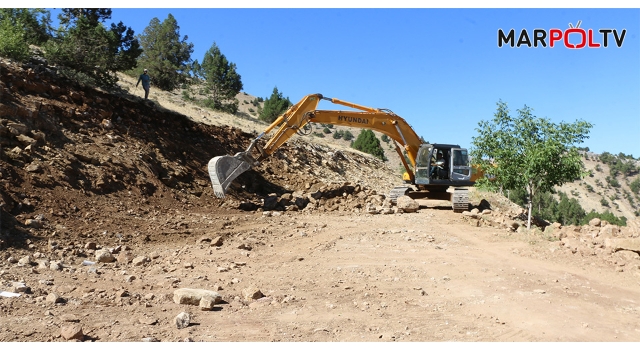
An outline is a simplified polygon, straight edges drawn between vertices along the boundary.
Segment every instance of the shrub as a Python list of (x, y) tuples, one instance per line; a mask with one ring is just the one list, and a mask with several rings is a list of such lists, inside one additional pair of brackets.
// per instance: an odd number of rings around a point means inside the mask
[(343, 138), (344, 140), (349, 141), (353, 139), (354, 137), (354, 135), (348, 130), (347, 129), (344, 133)]
[(20, 61), (26, 60), (29, 56), (29, 49), (28, 45), (24, 39), (24, 31), (19, 27), (11, 25), (10, 20), (3, 20), (0, 24), (0, 56), (9, 58)]
[(385, 156), (379, 140), (372, 131), (367, 129), (362, 129), (358, 137), (354, 142), (352, 147), (366, 153), (368, 153), (384, 161), (387, 160)]

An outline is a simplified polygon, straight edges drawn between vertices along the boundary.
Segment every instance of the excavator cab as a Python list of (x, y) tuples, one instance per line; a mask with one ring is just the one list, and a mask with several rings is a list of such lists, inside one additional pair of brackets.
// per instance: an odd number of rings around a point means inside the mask
[(415, 182), (418, 185), (468, 185), (470, 178), (471, 171), (469, 166), (467, 150), (457, 145), (439, 144), (423, 144), (419, 149), (416, 161)]

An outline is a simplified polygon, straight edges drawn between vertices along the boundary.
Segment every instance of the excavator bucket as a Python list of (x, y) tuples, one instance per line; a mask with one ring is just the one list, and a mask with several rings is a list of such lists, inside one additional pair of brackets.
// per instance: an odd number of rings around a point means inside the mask
[(224, 198), (227, 189), (232, 182), (234, 180), (241, 174), (246, 171), (249, 170), (255, 161), (245, 152), (240, 152), (233, 156), (226, 155), (222, 156), (217, 156), (211, 159), (208, 164), (208, 170), (215, 195), (219, 198)]

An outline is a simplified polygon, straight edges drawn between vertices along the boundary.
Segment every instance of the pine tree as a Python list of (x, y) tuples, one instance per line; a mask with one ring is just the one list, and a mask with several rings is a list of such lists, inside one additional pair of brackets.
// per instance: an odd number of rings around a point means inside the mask
[(153, 18), (143, 32), (138, 38), (144, 51), (137, 62), (140, 68), (136, 73), (140, 73), (143, 67), (148, 69), (152, 84), (161, 89), (167, 91), (171, 91), (187, 81), (191, 67), (191, 55), (193, 52), (193, 44), (187, 42), (188, 36), (185, 35), (181, 41), (180, 38), (179, 27), (176, 20), (170, 13), (167, 18), (162, 22), (157, 18)]
[[(211, 108), (226, 111), (232, 113), (236, 113), (238, 108), (238, 101), (235, 97), (243, 88), (241, 77), (237, 72), (235, 63), (229, 62), (225, 56), (214, 42), (203, 58), (199, 73), (203, 78), (211, 96), (207, 102)], [(193, 67), (197, 67), (197, 63)]]
[(108, 88), (113, 87), (118, 80), (114, 72), (130, 70), (135, 67), (137, 58), (142, 51), (132, 29), (125, 26), (121, 21), (117, 24), (112, 23), (110, 29), (105, 28), (103, 22), (111, 18), (111, 9), (63, 9), (59, 17), (62, 26), (57, 30), (56, 34), (45, 46), (45, 56), (53, 63), (63, 67), (62, 71), (75, 78), (88, 78), (87, 82)]
[(353, 143), (352, 147), (361, 151), (367, 153), (371, 154), (380, 159), (384, 161), (387, 160), (385, 156), (379, 140), (371, 130), (367, 129), (363, 129)]
[(292, 104), (288, 97), (284, 98), (281, 92), (278, 91), (277, 87), (274, 87), (273, 91), (270, 97), (265, 100), (263, 109), (259, 116), (259, 119), (267, 122), (271, 123), (279, 116), (287, 110)]

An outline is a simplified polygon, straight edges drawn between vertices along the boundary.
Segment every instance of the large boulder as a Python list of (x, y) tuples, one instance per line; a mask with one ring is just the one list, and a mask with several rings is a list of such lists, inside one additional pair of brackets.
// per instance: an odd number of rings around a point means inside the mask
[(415, 212), (419, 209), (419, 205), (418, 202), (408, 196), (402, 196), (398, 198), (397, 199), (397, 204), (398, 209), (402, 209), (403, 212), (412, 213), (410, 212)]

